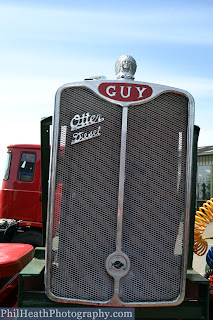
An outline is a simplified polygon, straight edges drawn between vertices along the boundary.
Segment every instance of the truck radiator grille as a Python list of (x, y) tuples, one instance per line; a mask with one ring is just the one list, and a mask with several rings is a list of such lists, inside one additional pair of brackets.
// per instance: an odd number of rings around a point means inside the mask
[[(105, 267), (105, 261), (108, 255), (115, 250), (117, 204), (118, 176), (122, 108), (103, 101), (86, 88), (64, 89), (61, 99), (60, 126), (61, 130), (58, 143), (62, 150), (58, 152), (56, 182), (56, 188), (58, 183), (63, 185), (61, 207), (53, 214), (60, 216), (60, 222), (58, 234), (58, 247), (52, 249), (57, 253), (57, 267), (52, 275), (51, 288), (54, 295), (68, 298), (103, 301), (110, 299), (113, 292), (113, 280), (107, 273)], [(100, 114), (105, 120), (101, 123), (79, 129), (77, 132), (89, 132), (101, 125), (101, 136), (71, 145), (73, 133), (70, 129), (70, 120), (77, 114), (81, 115), (86, 112), (95, 115)]]
[(126, 165), (126, 174), (124, 204), (124, 215), (123, 250), (128, 256), (131, 262), (131, 268), (129, 273), (121, 279), (121, 300), (126, 302), (133, 301), (145, 301), (150, 302), (175, 300), (179, 296), (181, 281), (183, 223), (183, 219), (185, 196), (185, 182), (186, 174), (185, 170), (186, 156), (187, 102), (186, 98), (171, 93), (167, 93), (146, 104), (129, 108)]
[[(55, 177), (51, 190), (54, 197), (49, 207), (50, 213), (49, 232), (51, 236), (48, 255), (47, 286), (52, 298), (59, 301), (72, 302), (98, 303), (105, 304), (114, 296), (114, 280), (106, 271), (105, 263), (108, 256), (116, 250), (117, 219), (122, 118), (122, 107), (102, 99), (86, 87), (69, 87), (62, 90), (60, 102), (58, 127), (59, 132), (54, 153), (56, 159), (55, 166), (52, 170)], [(123, 217), (122, 232), (122, 250), (130, 259), (130, 271), (120, 280), (119, 298), (125, 305), (145, 304), (176, 301), (181, 293), (183, 282), (182, 272), (183, 268), (184, 228), (187, 134), (188, 118), (188, 100), (185, 96), (171, 92), (167, 92), (146, 103), (128, 108)], [(87, 114), (100, 116), (101, 121), (71, 131), (70, 122), (76, 115)], [(88, 137), (90, 132), (100, 133), (100, 135), (74, 143), (73, 134), (83, 132), (81, 136)]]

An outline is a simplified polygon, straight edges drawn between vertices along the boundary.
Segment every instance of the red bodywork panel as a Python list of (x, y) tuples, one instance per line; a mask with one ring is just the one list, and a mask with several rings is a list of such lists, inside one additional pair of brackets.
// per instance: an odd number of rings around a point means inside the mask
[(33, 246), (27, 244), (7, 243), (0, 243), (0, 279), (3, 278), (14, 275), (21, 271), (33, 258), (34, 254), (34, 250)]
[(7, 243), (0, 243), (0, 308), (13, 307), (18, 307), (18, 300), (17, 302), (18, 294), (18, 275), (21, 270), (33, 259), (34, 254), (34, 250), (33, 246), (27, 244)]
[(42, 228), (42, 223), (40, 222), (28, 221), (26, 220), (22, 221), (22, 220), (18, 222), (18, 226), (21, 227), (26, 226), (30, 226), (38, 228)]
[[(37, 222), (42, 222), (41, 203), (41, 152), (40, 145), (33, 145), (22, 144), (18, 145), (12, 145), (8, 146), (8, 151), (12, 152), (12, 158), (10, 168), (10, 174), (8, 180), (3, 180), (2, 184), (2, 188), (0, 191), (0, 218), (20, 220), (27, 220)], [(34, 177), (32, 182), (25, 181), (18, 181), (18, 175), (20, 163), (20, 160), (22, 153), (33, 153), (36, 155), (36, 159), (34, 171)]]

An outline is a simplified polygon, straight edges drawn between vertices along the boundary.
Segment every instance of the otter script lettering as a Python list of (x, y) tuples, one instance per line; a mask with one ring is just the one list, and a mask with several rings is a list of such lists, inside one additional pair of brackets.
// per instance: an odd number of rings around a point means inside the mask
[[(70, 123), (71, 129), (71, 131), (75, 131), (81, 128), (96, 124), (101, 122), (105, 120), (104, 119), (100, 114), (95, 115), (91, 115), (89, 114), (91, 113), (87, 112), (81, 115), (77, 114), (73, 117)], [(99, 125), (97, 129), (94, 129), (88, 132), (77, 132), (73, 133), (72, 138), (71, 144), (75, 144), (90, 139), (97, 137), (101, 135), (101, 126)]]

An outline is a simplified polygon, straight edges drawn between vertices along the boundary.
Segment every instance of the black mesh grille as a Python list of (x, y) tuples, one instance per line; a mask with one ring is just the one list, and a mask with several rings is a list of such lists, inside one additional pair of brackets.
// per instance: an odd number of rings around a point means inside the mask
[(188, 100), (182, 96), (172, 93), (166, 93), (148, 103), (134, 107), (129, 107), (128, 120), (128, 130), (126, 164), (126, 179), (125, 183), (123, 233), (123, 251), (129, 256), (131, 265), (130, 271), (121, 281), (120, 299), (126, 302), (133, 301), (137, 302), (144, 301), (168, 301), (177, 299), (180, 293), (180, 282), (182, 271), (182, 246), (183, 224), (182, 220), (184, 211), (185, 183), (186, 144), (188, 109)]
[[(75, 299), (96, 300), (104, 301), (111, 298), (113, 291), (113, 280), (107, 273), (105, 269), (105, 261), (108, 255), (115, 250), (118, 181), (121, 122), (122, 108), (103, 101), (86, 88), (70, 88), (63, 91), (61, 99), (60, 124), (61, 132), (59, 136), (59, 143), (61, 151), (58, 152), (56, 181), (62, 189), (62, 197), (61, 212), (55, 212), (55, 220), (60, 214), (60, 223), (58, 235), (53, 243), (55, 243), (55, 267), (52, 276), (52, 292), (57, 296)], [(81, 115), (87, 111), (92, 115), (101, 114), (105, 120), (99, 124), (95, 124), (77, 130), (74, 132), (89, 132), (101, 125), (101, 136), (92, 139), (71, 145), (73, 131), (70, 130), (70, 121), (77, 114)]]
[[(122, 107), (102, 100), (89, 89), (82, 87), (71, 87), (63, 90), (61, 95), (58, 148), (57, 152), (55, 198), (53, 224), (51, 285), (51, 291), (56, 297), (90, 301), (106, 301), (112, 298), (114, 290), (114, 279), (106, 273), (105, 262), (107, 257), (116, 250), (117, 209), (118, 199)], [(186, 163), (188, 107), (188, 99), (179, 94), (170, 92), (162, 94), (150, 102), (136, 106), (129, 106), (128, 120), (123, 221), (122, 250), (130, 259), (130, 272), (120, 280), (119, 298), (125, 303), (173, 301), (178, 298), (181, 290), (183, 259), (184, 202), (185, 198)], [(105, 121), (71, 131), (69, 122), (77, 114), (81, 115), (87, 112), (91, 115), (101, 114)], [(79, 132), (88, 133), (95, 130), (100, 126), (101, 135), (72, 145), (73, 133)]]

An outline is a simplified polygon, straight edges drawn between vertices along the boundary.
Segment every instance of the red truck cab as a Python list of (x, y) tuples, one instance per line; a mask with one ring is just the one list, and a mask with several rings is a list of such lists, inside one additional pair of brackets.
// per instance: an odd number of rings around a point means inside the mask
[(0, 218), (4, 226), (5, 227), (0, 227), (4, 234), (1, 238), (5, 241), (10, 242), (18, 242), (29, 243), (35, 245), (41, 245), (42, 216), (41, 205), (41, 150), (40, 145), (20, 144), (8, 146), (6, 167), (1, 189), (0, 192)]

